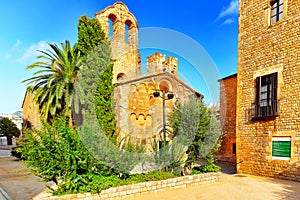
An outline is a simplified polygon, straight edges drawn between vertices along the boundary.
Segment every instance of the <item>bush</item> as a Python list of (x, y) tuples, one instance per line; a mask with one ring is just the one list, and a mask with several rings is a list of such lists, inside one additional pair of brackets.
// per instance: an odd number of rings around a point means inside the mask
[(13, 147), (11, 150), (11, 155), (19, 159), (23, 158), (22, 157), (22, 152), (21, 154), (22, 149), (21, 148), (23, 147), (19, 146), (15, 146), (17, 147)]
[(170, 172), (157, 171), (153, 171), (148, 173), (144, 175), (143, 176), (144, 180), (147, 181), (163, 180), (171, 178), (174, 178), (181, 175), (179, 174), (177, 174), (177, 175)]
[(191, 172), (192, 176), (194, 174), (206, 173), (211, 172), (220, 172), (220, 167), (212, 163), (208, 164), (206, 164), (201, 166), (195, 167), (192, 169), (192, 174)]
[(67, 126), (68, 122), (66, 118), (59, 118), (53, 120), (51, 125), (43, 122), (43, 128), (40, 130), (30, 131), (26, 131), (24, 139), (22, 142), (23, 148), (21, 148), (22, 157), (26, 165), (32, 167), (33, 172), (42, 178), (46, 181), (54, 181), (58, 186), (57, 191), (52, 191), (56, 194), (74, 193), (83, 192), (99, 192), (102, 188), (106, 188), (105, 184), (106, 179), (102, 181), (103, 177), (108, 177), (113, 176), (112, 180), (117, 180), (117, 176), (119, 172), (103, 164), (101, 161), (97, 160), (86, 150), (74, 128)]

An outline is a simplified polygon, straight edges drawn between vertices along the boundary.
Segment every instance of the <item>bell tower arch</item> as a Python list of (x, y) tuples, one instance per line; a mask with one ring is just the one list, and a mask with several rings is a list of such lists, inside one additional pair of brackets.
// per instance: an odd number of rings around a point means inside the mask
[[(139, 77), (141, 74), (141, 67), (140, 54), (138, 50), (138, 26), (137, 21), (133, 14), (130, 12), (125, 4), (121, 2), (116, 2), (115, 4), (104, 9), (103, 11), (96, 13), (96, 17), (100, 22), (106, 34), (107, 38), (110, 38), (112, 51), (112, 55), (115, 60), (113, 71), (113, 83), (115, 83), (123, 80), (127, 80)], [(122, 78), (120, 78), (119, 74), (122, 74)]]

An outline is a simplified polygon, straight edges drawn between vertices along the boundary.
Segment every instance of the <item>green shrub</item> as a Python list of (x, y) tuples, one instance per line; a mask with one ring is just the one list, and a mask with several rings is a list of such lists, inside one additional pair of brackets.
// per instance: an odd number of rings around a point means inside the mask
[(19, 146), (15, 146), (17, 147), (13, 147), (11, 150), (11, 155), (19, 159), (23, 158), (22, 157), (22, 152), (21, 154), (22, 149), (21, 148), (23, 147)]
[[(74, 128), (67, 126), (68, 122), (66, 118), (62, 117), (53, 120), (51, 125), (44, 123), (42, 129), (33, 131), (26, 131), (25, 136), (21, 144), (23, 148), (18, 148), (26, 165), (31, 167), (34, 173), (42, 178), (46, 181), (53, 181), (58, 185), (58, 189), (51, 192), (56, 195), (75, 193), (82, 193), (86, 192), (97, 193), (107, 188), (148, 181), (153, 181), (166, 179), (180, 176), (180, 174), (175, 174), (170, 172), (156, 171), (149, 172), (148, 174), (142, 174), (130, 175), (119, 171), (107, 166), (102, 162), (94, 158), (85, 148), (81, 141), (79, 136)], [(209, 164), (201, 167), (199, 171), (206, 172), (217, 171), (220, 169), (217, 166)]]
[(206, 164), (198, 167), (194, 167), (193, 170), (195, 170), (196, 173), (197, 171), (201, 173), (216, 172), (220, 172), (220, 167), (212, 163), (208, 164)]
[[(51, 125), (43, 122), (43, 128), (40, 130), (30, 131), (26, 131), (21, 150), (22, 156), (26, 165), (32, 167), (33, 172), (42, 178), (46, 181), (54, 181), (58, 186), (58, 190), (53, 192), (57, 194), (84, 192), (92, 191), (97, 192), (107, 187), (106, 179), (102, 181), (103, 177), (108, 177), (113, 176), (115, 181), (119, 172), (105, 165), (100, 161), (95, 159), (85, 148), (80, 139), (77, 133), (73, 128), (68, 126), (66, 118), (59, 118), (53, 120)], [(98, 183), (102, 184), (95, 188)]]
[(191, 174), (192, 175), (201, 174), (203, 172), (199, 171), (199, 169), (197, 169), (193, 168)]
[(174, 178), (178, 176), (180, 176), (175, 174), (174, 174), (170, 172), (158, 171), (153, 171), (148, 173), (144, 175), (143, 176), (144, 180), (147, 181), (163, 180), (165, 179)]

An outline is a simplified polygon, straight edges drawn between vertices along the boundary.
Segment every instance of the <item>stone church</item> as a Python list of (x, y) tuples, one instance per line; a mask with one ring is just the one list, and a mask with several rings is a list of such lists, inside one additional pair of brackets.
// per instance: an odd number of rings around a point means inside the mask
[[(121, 2), (116, 2), (115, 4), (106, 8), (100, 12), (96, 13), (96, 17), (100, 22), (104, 31), (111, 42), (112, 55), (114, 60), (113, 77), (113, 82), (115, 86), (115, 106), (117, 126), (119, 133), (119, 140), (124, 141), (129, 141), (137, 145), (148, 146), (152, 145), (153, 141), (163, 141), (163, 130), (171, 130), (168, 122), (167, 117), (176, 102), (185, 100), (193, 96), (202, 100), (203, 96), (193, 89), (187, 84), (178, 78), (178, 62), (177, 58), (171, 56), (167, 57), (163, 54), (159, 53), (155, 53), (147, 58), (147, 74), (141, 75), (141, 60), (138, 48), (138, 24), (134, 15), (130, 12), (125, 4)], [(32, 97), (26, 93), (24, 102), (22, 106), (24, 115), (24, 121), (29, 122), (33, 119), (36, 124), (36, 115), (33, 115), (32, 109), (30, 110), (28, 105), (34, 102), (25, 98)], [(171, 136), (166, 134), (166, 140), (170, 140)]]
[[(164, 124), (163, 111), (167, 117), (176, 102), (187, 99), (191, 96), (196, 96), (201, 99), (203, 97), (183, 81), (178, 78), (178, 62), (177, 58), (171, 56), (167, 57), (163, 54), (159, 53), (155, 53), (147, 58), (147, 73), (141, 76), (141, 60), (138, 48), (138, 24), (136, 19), (133, 14), (129, 11), (125, 4), (118, 2), (113, 5), (106, 8), (103, 11), (96, 13), (96, 17), (100, 22), (107, 35), (111, 40), (112, 54), (115, 60), (113, 72), (113, 82), (115, 85), (115, 93), (116, 115), (117, 125), (120, 132), (119, 138), (129, 140), (134, 143), (149, 146), (154, 140), (158, 141), (162, 141), (163, 137)], [(165, 129), (171, 129), (166, 118), (166, 120)], [(165, 111), (163, 108), (163, 98), (165, 98)], [(170, 135), (167, 135), (167, 140), (170, 140)], [(154, 92), (160, 97), (155, 97)]]

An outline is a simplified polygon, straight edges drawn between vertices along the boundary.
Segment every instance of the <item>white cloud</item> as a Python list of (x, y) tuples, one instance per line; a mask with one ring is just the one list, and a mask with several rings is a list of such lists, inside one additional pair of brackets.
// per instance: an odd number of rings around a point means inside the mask
[(36, 59), (37, 56), (41, 54), (41, 53), (37, 51), (40, 50), (45, 51), (49, 46), (46, 42), (42, 41), (32, 44), (29, 46), (24, 45), (24, 44), (21, 40), (17, 40), (11, 47), (10, 49), (6, 54), (2, 55), (3, 58), (12, 62), (23, 62), (27, 63), (32, 62)]
[(238, 10), (239, 2), (238, 0), (231, 0), (230, 4), (224, 8), (223, 9), (219, 14), (218, 18), (216, 19), (218, 20), (224, 17), (232, 15), (236, 15), (238, 14)]
[[(22, 52), (23, 52), (21, 56), (16, 60), (19, 62), (27, 61), (33, 59), (35, 59), (39, 54), (40, 56), (40, 52), (37, 51), (39, 50), (46, 51), (44, 50), (48, 49), (48, 44), (44, 41), (40, 41), (40, 42), (33, 44), (28, 47), (23, 49)], [(22, 47), (21, 48), (22, 50)]]
[(12, 51), (20, 51), (18, 50), (22, 49), (22, 43), (23, 45), (22, 41), (18, 40), (17, 41), (12, 47)]
[(222, 24), (223, 25), (230, 24), (235, 22), (234, 18), (229, 18), (225, 20)]

